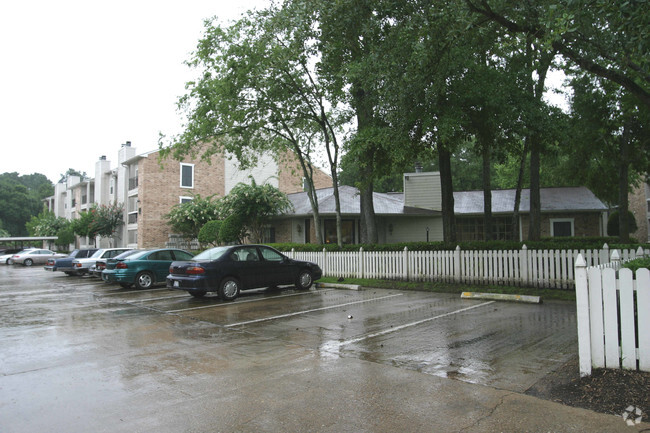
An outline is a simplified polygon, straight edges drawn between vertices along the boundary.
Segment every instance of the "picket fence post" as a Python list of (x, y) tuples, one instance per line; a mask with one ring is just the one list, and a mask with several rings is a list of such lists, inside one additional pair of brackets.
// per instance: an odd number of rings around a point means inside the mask
[(402, 273), (402, 277), (405, 281), (409, 281), (409, 275), (408, 256), (408, 252), (409, 252), (407, 247), (404, 247), (403, 253), (402, 256), (402, 268), (403, 266)]
[(327, 262), (327, 257), (326, 250), (327, 249), (323, 248), (322, 253), (322, 261), (323, 265), (322, 267), (323, 275), (326, 276), (327, 276), (328, 269)]
[(589, 298), (586, 262), (580, 253), (576, 259), (575, 266), (576, 300), (577, 314), (579, 361), (580, 376), (582, 377), (591, 375), (591, 369), (592, 365), (591, 358), (590, 314), (589, 307)]
[(519, 264), (520, 270), (520, 281), (521, 279), (520, 285), (524, 285), (528, 283), (528, 249), (525, 244), (521, 247)]
[(358, 260), (358, 278), (363, 279), (364, 277), (365, 270), (364, 261), (364, 257), (363, 253), (364, 253), (363, 247), (360, 247), (359, 252), (357, 256)]
[(613, 269), (618, 270), (620, 269), (620, 266), (621, 260), (619, 252), (615, 249), (612, 253), (611, 256), (611, 262)]
[(461, 281), (461, 250), (459, 245), (458, 244), (454, 252), (454, 281), (458, 283)]

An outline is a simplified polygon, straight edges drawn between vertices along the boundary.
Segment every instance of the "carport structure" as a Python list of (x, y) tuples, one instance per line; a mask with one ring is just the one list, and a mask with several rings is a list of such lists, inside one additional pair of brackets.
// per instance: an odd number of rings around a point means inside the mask
[(59, 236), (37, 236), (35, 237), (0, 237), (0, 244), (4, 244), (8, 242), (11, 242), (15, 248), (23, 248), (25, 243), (38, 242), (42, 242), (42, 248), (47, 248), (46, 242), (52, 242), (57, 240)]

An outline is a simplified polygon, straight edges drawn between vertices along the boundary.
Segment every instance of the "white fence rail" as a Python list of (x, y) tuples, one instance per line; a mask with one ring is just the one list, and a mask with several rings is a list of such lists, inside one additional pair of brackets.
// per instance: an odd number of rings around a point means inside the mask
[(650, 270), (641, 268), (634, 273), (629, 269), (618, 269), (618, 258), (613, 255), (611, 264), (588, 267), (582, 257), (578, 258), (575, 264), (579, 355), (580, 372), (581, 376), (591, 375), (591, 368), (614, 368), (635, 369), (650, 371)]
[[(368, 278), (477, 284), (505, 285), (547, 288), (569, 289), (575, 287), (574, 266), (576, 258), (581, 255), (589, 267), (608, 263), (611, 251), (606, 244), (600, 250), (528, 250), (524, 245), (521, 250), (499, 251), (462, 251), (459, 246), (453, 251), (409, 251), (406, 247), (403, 251), (393, 252), (358, 251), (350, 252), (297, 252), (292, 250), (288, 255), (293, 258), (315, 262), (323, 269), (324, 276), (350, 278)], [(636, 250), (617, 250), (620, 256), (627, 260), (643, 255), (644, 251), (640, 248)]]

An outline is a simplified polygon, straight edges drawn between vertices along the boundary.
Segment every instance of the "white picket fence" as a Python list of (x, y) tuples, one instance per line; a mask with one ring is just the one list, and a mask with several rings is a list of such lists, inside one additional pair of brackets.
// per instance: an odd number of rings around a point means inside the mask
[[(293, 258), (315, 262), (322, 268), (324, 275), (329, 277), (390, 279), (408, 281), (424, 281), (492, 285), (505, 285), (544, 288), (571, 289), (575, 287), (574, 266), (576, 259), (580, 254), (589, 266), (596, 266), (609, 262), (611, 252), (606, 243), (601, 250), (530, 250), (524, 245), (521, 250), (497, 251), (462, 251), (459, 246), (453, 251), (410, 251), (406, 248), (402, 251), (392, 252), (360, 251), (346, 252), (329, 252), (325, 250), (317, 252), (299, 252), (292, 250), (288, 255)], [(628, 250), (616, 251), (625, 259), (632, 259), (645, 253), (640, 247), (638, 250)]]
[(629, 269), (620, 269), (620, 260), (616, 253), (613, 253), (611, 263), (589, 267), (582, 257), (578, 257), (575, 265), (580, 376), (591, 375), (591, 368), (620, 368), (650, 371), (650, 270), (641, 268), (634, 273)]

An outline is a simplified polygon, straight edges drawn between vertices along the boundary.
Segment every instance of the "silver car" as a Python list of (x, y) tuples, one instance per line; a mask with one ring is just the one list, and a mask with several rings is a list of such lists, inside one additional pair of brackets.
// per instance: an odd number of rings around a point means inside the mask
[(72, 263), (73, 272), (77, 275), (89, 274), (94, 275), (94, 268), (98, 260), (112, 258), (122, 253), (130, 250), (132, 248), (102, 248), (104, 249), (99, 249), (91, 256), (87, 258), (74, 259)]
[(20, 264), (26, 266), (31, 266), (35, 264), (45, 264), (48, 259), (55, 259), (60, 258), (67, 257), (67, 254), (56, 253), (50, 250), (44, 249), (31, 249), (29, 250), (24, 250), (16, 254), (11, 257), (11, 262), (14, 264)]

